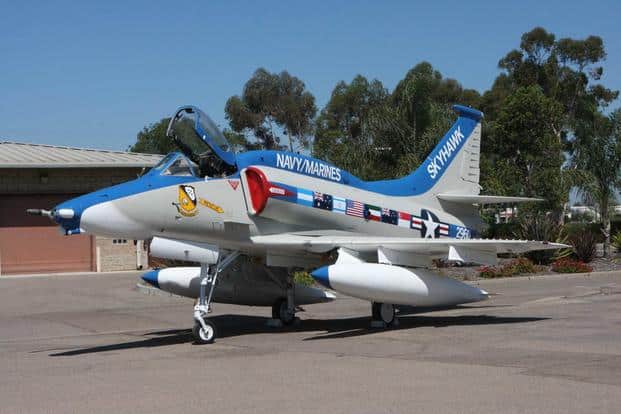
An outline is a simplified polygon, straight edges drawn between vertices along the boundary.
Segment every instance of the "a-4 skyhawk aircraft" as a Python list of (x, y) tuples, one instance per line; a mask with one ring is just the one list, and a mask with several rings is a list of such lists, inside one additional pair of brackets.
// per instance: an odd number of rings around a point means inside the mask
[(50, 211), (30, 210), (32, 214), (48, 215), (60, 225), (68, 235), (87, 232), (99, 235), (132, 239), (151, 239), (150, 252), (153, 256), (201, 263), (201, 267), (178, 267), (147, 272), (142, 278), (158, 289), (197, 299), (194, 309), (194, 334), (198, 342), (212, 342), (216, 335), (215, 325), (207, 318), (212, 302), (272, 307), (274, 321), (287, 325), (295, 320), (296, 305), (325, 302), (335, 299), (334, 293), (293, 283), (292, 270), (298, 268), (308, 269), (317, 282), (337, 292), (372, 302), (372, 325), (389, 326), (395, 323), (395, 305), (446, 306), (485, 300), (488, 292), (429, 271), (433, 258), (468, 263), (495, 264), (499, 253), (521, 253), (533, 250), (561, 248), (565, 245), (533, 241), (477, 239), (481, 224), (477, 204), (530, 201), (526, 198), (479, 195), (479, 162), (482, 112), (456, 104), (457, 120), (423, 163), (409, 175), (398, 179), (368, 182), (324, 161), (291, 152), (262, 150), (234, 153), (224, 136), (206, 114), (192, 106), (181, 107), (172, 117), (167, 133), (181, 151), (167, 155), (160, 163), (138, 179), (66, 201)]

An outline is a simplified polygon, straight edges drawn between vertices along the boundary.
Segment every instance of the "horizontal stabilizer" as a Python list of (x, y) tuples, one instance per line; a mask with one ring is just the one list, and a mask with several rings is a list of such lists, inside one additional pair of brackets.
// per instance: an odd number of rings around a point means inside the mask
[(463, 204), (494, 204), (513, 203), (536, 202), (544, 201), (544, 199), (539, 198), (517, 197), (503, 196), (481, 195), (457, 194), (438, 194), (437, 198), (441, 200), (446, 201)]

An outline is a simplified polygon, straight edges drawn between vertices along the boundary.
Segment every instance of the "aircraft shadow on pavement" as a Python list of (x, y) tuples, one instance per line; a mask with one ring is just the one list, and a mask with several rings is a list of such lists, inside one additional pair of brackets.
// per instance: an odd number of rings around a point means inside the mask
[[(219, 315), (211, 318), (218, 328), (218, 338), (224, 338), (255, 334), (297, 332), (314, 332), (319, 334), (302, 339), (306, 340), (316, 340), (354, 337), (380, 333), (387, 329), (374, 329), (369, 327), (370, 317), (360, 317), (336, 319), (305, 319), (289, 327), (275, 328), (266, 326), (267, 318), (258, 316), (240, 315)], [(545, 320), (550, 318), (532, 317), (502, 317), (486, 315), (426, 316), (404, 316), (408, 313), (401, 311), (399, 319), (399, 325), (388, 330), (401, 330), (422, 327), (435, 327), (468, 326), (523, 323)], [(194, 341), (190, 329), (174, 329), (170, 330), (149, 332), (144, 334), (147, 338), (134, 341), (84, 348), (49, 354), (54, 357), (65, 356), (75, 356), (94, 353), (140, 348), (146, 348), (175, 345)]]

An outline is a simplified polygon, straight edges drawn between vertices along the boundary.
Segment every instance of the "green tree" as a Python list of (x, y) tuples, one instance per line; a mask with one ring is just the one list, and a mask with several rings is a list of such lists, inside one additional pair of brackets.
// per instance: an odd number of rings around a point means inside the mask
[(575, 150), (573, 161), (574, 165), (588, 173), (587, 179), (580, 187), (583, 193), (597, 204), (601, 222), (601, 230), (605, 238), (604, 253), (607, 258), (610, 254), (610, 244), (611, 230), (610, 209), (611, 201), (614, 201), (615, 194), (621, 187), (621, 110), (620, 108), (607, 117), (600, 113), (595, 114), (591, 119), (580, 122), (576, 129)]
[(306, 88), (304, 83), (298, 78), (285, 71), (278, 74), (269, 72), (265, 69), (259, 68), (245, 84), (242, 96), (233, 96), (228, 99), (225, 108), (226, 116), (234, 132), (252, 135), (250, 142), (258, 143), (260, 147), (268, 149), (282, 148), (280, 130), (287, 136), (289, 150), (294, 151), (308, 146), (309, 136), (312, 131), (313, 121), (317, 111), (314, 97)]
[(618, 97), (618, 91), (611, 90), (598, 83), (604, 71), (601, 65), (606, 56), (603, 40), (597, 36), (590, 36), (585, 39), (564, 38), (556, 40), (555, 35), (540, 27), (537, 27), (522, 35), (519, 49), (512, 50), (499, 61), (498, 66), (503, 71), (495, 81), (491, 89), (484, 94), (481, 101), (481, 108), (492, 121), (503, 106), (505, 99), (519, 88), (536, 85), (540, 87), (545, 96), (558, 102), (563, 108), (562, 122), (558, 126), (556, 133), (559, 140), (563, 141), (568, 151), (572, 152), (571, 139), (576, 122), (589, 117), (599, 108), (606, 106)]
[[(538, 87), (543, 95), (561, 107), (561, 116), (549, 124), (560, 146), (555, 145), (562, 157), (570, 159), (574, 153), (574, 138), (577, 125), (592, 117), (593, 113), (606, 106), (618, 96), (618, 91), (611, 90), (598, 83), (603, 73), (602, 62), (606, 56), (603, 40), (596, 36), (590, 36), (585, 39), (557, 38), (539, 26), (522, 35), (519, 48), (509, 52), (497, 63), (502, 72), (496, 79), (490, 90), (485, 92), (481, 99), (481, 109), (487, 114), (483, 130), (481, 172), (482, 184), (486, 193), (510, 194), (524, 190), (523, 175), (514, 173), (515, 167), (511, 160), (497, 155), (506, 151), (503, 134), (507, 132), (507, 128), (498, 128), (499, 117), (506, 116), (502, 122), (507, 122), (507, 105), (520, 88)], [(556, 211), (561, 191), (566, 192), (566, 201), (571, 186), (584, 180), (584, 174), (574, 163), (573, 168), (565, 168), (549, 179), (556, 184), (558, 190), (548, 194), (546, 185), (536, 190), (537, 195), (545, 195), (549, 201), (548, 206)], [(521, 151), (535, 151), (535, 147), (523, 147)], [(544, 174), (553, 174), (551, 169)], [(520, 157), (527, 158), (522, 152)]]
[(313, 155), (333, 163), (357, 175), (368, 177), (373, 175), (373, 165), (369, 158), (374, 158), (373, 140), (368, 136), (364, 134), (364, 125), (368, 118), (371, 111), (381, 108), (385, 103), (389, 96), (388, 92), (379, 80), (368, 81), (363, 75), (357, 75), (349, 85), (343, 81), (339, 82), (333, 90), (329, 101), (319, 115), (315, 123), (315, 139), (313, 145)]
[(480, 97), (477, 91), (470, 89), (464, 89), (456, 80), (442, 77), (441, 73), (433, 68), (429, 62), (421, 62), (408, 71), (405, 77), (397, 85), (392, 95), (392, 103), (399, 111), (409, 125), (413, 128), (415, 137), (420, 137), (434, 120), (434, 115), (437, 115), (437, 105), (449, 106), (456, 103), (472, 106), (478, 106)]
[(369, 81), (359, 74), (350, 84), (339, 82), (333, 91), (330, 100), (317, 119), (314, 154), (338, 165), (365, 179), (391, 178), (409, 173), (421, 163), (443, 135), (456, 117), (449, 107), (455, 103), (476, 105), (480, 95), (474, 90), (465, 89), (454, 79), (446, 79), (427, 62), (422, 62), (411, 69), (390, 95), (379, 80)]
[(127, 149), (132, 152), (159, 154), (166, 154), (177, 150), (173, 141), (166, 136), (166, 131), (171, 118), (164, 118), (159, 121), (144, 127), (139, 133), (138, 131), (136, 142)]
[(542, 204), (541, 208), (554, 211), (560, 215), (569, 190), (564, 184), (561, 170), (563, 159), (561, 143), (557, 138), (556, 133), (562, 120), (562, 107), (553, 99), (546, 97), (539, 86), (520, 87), (506, 98), (503, 106), (496, 119), (488, 124), (490, 132), (484, 145), (487, 149), (486, 161), (483, 165), (483, 188), (494, 188), (497, 194), (507, 194), (534, 197), (544, 197), (548, 201)]

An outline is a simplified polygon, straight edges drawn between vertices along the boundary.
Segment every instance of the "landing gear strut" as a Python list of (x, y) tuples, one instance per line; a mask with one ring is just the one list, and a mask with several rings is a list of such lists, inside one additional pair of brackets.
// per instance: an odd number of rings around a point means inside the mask
[(372, 302), (372, 317), (371, 328), (383, 328), (398, 325), (398, 321), (396, 317), (395, 307), (391, 304), (385, 303)]
[[(232, 263), (239, 255), (239, 251), (234, 251), (223, 258), (220, 253), (217, 264), (212, 266), (205, 264), (201, 264), (200, 280), (200, 290), (198, 302), (194, 308), (194, 317), (195, 323), (192, 332), (197, 343), (211, 343), (215, 340), (217, 333), (215, 324), (207, 318), (208, 313), (211, 312), (211, 305), (218, 275)], [(207, 295), (207, 287), (209, 287), (209, 291)]]

